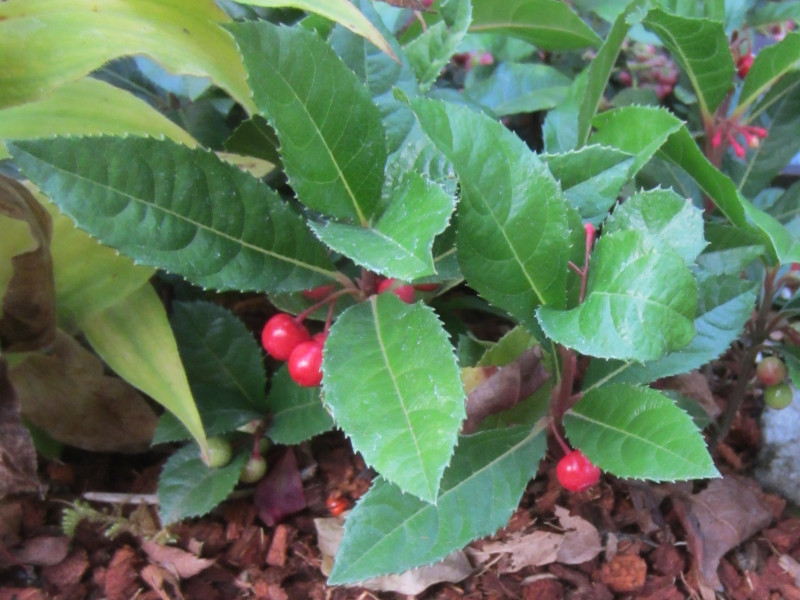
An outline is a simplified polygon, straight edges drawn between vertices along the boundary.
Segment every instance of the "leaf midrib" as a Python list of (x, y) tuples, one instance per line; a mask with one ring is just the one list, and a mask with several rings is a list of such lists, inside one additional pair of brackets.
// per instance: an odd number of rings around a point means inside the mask
[(194, 220), (188, 218), (181, 214), (130, 194), (108, 184), (95, 181), (80, 174), (69, 171), (53, 163), (44, 160), (22, 149), (22, 151), (36, 161), (53, 169), (69, 178), (73, 178), (84, 183), (129, 199), (133, 202), (137, 202), (187, 223), (230, 242), (236, 243), (247, 249), (288, 263), (303, 268), (330, 276), (335, 273), (326, 269), (276, 253), (238, 238)]

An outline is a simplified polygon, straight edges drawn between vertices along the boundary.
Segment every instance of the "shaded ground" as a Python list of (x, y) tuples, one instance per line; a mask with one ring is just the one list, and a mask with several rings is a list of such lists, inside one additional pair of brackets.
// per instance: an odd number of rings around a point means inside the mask
[[(666, 600), (696, 597), (713, 597), (712, 586), (720, 586), (720, 597), (736, 599), (800, 599), (800, 516), (779, 497), (762, 492), (752, 480), (736, 474), (746, 471), (758, 449), (759, 434), (754, 413), (746, 408), (726, 441), (714, 455), (726, 478), (713, 484), (653, 486), (604, 478), (598, 486), (581, 494), (565, 493), (557, 483), (550, 460), (531, 484), (508, 526), (490, 539), (474, 542), (466, 552), (474, 568), (466, 580), (437, 584), (415, 597), (423, 599), (556, 599), (560, 598)], [(104, 598), (111, 600), (185, 598), (195, 600), (255, 598), (272, 600), (406, 598), (402, 593), (326, 587), (314, 518), (330, 518), (325, 499), (334, 493), (351, 502), (368, 489), (370, 474), (340, 434), (329, 433), (296, 451), (308, 507), (272, 528), (261, 524), (250, 494), (227, 502), (211, 515), (172, 527), (173, 544), (167, 548), (143, 539), (158, 532), (153, 507), (127, 507), (122, 524), (132, 529), (111, 539), (104, 534), (105, 523), (82, 520), (71, 541), (61, 531), (62, 500), (72, 501), (86, 491), (153, 493), (163, 456), (156, 453), (135, 457), (70, 452), (62, 462), (47, 461), (41, 470), (50, 490), (46, 501), (26, 497), (5, 501), (0, 508), (0, 600), (50, 598), (65, 600)], [(93, 504), (113, 514), (111, 505)]]

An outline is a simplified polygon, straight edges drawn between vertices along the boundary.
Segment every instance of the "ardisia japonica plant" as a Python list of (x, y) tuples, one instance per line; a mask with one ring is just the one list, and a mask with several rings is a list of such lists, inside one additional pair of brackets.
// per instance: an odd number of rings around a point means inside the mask
[[(147, 53), (169, 70), (208, 77), (217, 87), (202, 92), (237, 128), (203, 147), (192, 137), (208, 131), (164, 123), (148, 130), (85, 114), (81, 126), (11, 129), (3, 112), (30, 117), (49, 105), (20, 75), (0, 75), (0, 134), (20, 175), (92, 237), (147, 268), (179, 276), (200, 290), (265, 293), (276, 310), (260, 332), (269, 378), (257, 342), (234, 315), (214, 302), (194, 300), (173, 303), (171, 326), (193, 401), (171, 404), (163, 388), (139, 387), (166, 406), (153, 442), (195, 440), (175, 452), (163, 468), (159, 493), (164, 523), (206, 513), (241, 483), (255, 483), (267, 472), (261, 440), (294, 445), (337, 426), (378, 475), (350, 512), (330, 582), (339, 585), (434, 562), (505, 525), (536, 472), (553, 464), (562, 487), (579, 494), (608, 476), (669, 482), (718, 476), (700, 429), (687, 410), (705, 424), (692, 402), (649, 386), (658, 379), (699, 369), (724, 354), (738, 365), (738, 386), (712, 436), (724, 436), (751, 385), (757, 359), (767, 405), (787, 404), (800, 377), (797, 276), (789, 265), (800, 261), (798, 187), (769, 187), (800, 148), (800, 34), (786, 31), (794, 13), (771, 3), (680, 3), (665, 1), (593, 2), (461, 0), (339, 3), (364, 20), (354, 31), (321, 17), (350, 22), (330, 12), (278, 24), (285, 13), (246, 11), (231, 21), (209, 1), (182, 8), (197, 19), (186, 32), (208, 42), (183, 51), (184, 38), (159, 40), (161, 52), (135, 36), (112, 56)], [(0, 5), (0, 48), (24, 48), (26, 10), (15, 0)], [(102, 83), (82, 76), (100, 64), (56, 78), (31, 58), (31, 70), (55, 95)], [(105, 330), (88, 315), (72, 323), (116, 371), (138, 385), (99, 334)], [(500, 339), (478, 340), (463, 318), (465, 310), (507, 324)], [(149, 26), (169, 32), (190, 22), (175, 0)], [(148, 330), (149, 322), (130, 318), (118, 337)], [(81, 20), (62, 24), (59, 35), (80, 37)], [(347, 498), (331, 497), (328, 506), (333, 515), (350, 508)], [(757, 51), (777, 23), (784, 37)], [(290, 4), (321, 13), (319, 1)]]

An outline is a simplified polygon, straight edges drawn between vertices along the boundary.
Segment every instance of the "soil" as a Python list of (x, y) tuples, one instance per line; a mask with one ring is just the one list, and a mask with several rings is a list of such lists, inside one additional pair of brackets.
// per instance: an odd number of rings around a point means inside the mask
[[(245, 488), (243, 496), (226, 502), (205, 518), (192, 519), (170, 528), (171, 544), (164, 546), (149, 541), (159, 530), (154, 506), (92, 505), (109, 514), (128, 517), (115, 537), (106, 536), (106, 523), (83, 519), (71, 539), (62, 533), (61, 518), (65, 505), (88, 491), (140, 494), (154, 492), (160, 466), (167, 454), (161, 450), (138, 456), (107, 455), (70, 451), (59, 461), (43, 461), (40, 474), (49, 491), (44, 499), (26, 496), (5, 500), (0, 507), (0, 600), (163, 599), (223, 600), (229, 598), (343, 600), (410, 598), (403, 593), (326, 586), (314, 519), (331, 517), (325, 501), (333, 494), (351, 503), (367, 490), (372, 475), (341, 434), (332, 431), (295, 450), (303, 477), (307, 507), (271, 528), (259, 520), (253, 498)], [(714, 451), (717, 464), (733, 487), (721, 491), (726, 497), (753, 494), (746, 507), (733, 508), (727, 529), (735, 529), (756, 502), (767, 514), (758, 530), (741, 541), (735, 534), (730, 548), (714, 546), (727, 535), (716, 531), (692, 506), (706, 484), (657, 486), (605, 477), (593, 489), (577, 494), (565, 492), (556, 481), (553, 460), (546, 460), (507, 526), (494, 536), (469, 545), (474, 571), (460, 582), (436, 583), (414, 598), (425, 599), (548, 599), (575, 598), (659, 600), (714, 596), (703, 584), (708, 566), (697, 552), (716, 562), (717, 597), (738, 600), (800, 598), (798, 561), (800, 557), (800, 517), (782, 498), (762, 492), (752, 480), (743, 477), (757, 453), (759, 437), (755, 405), (746, 405), (726, 441)], [(561, 506), (585, 521), (601, 543), (590, 559), (574, 564), (574, 553), (586, 552), (588, 542), (553, 561), (539, 557), (520, 569), (520, 538), (539, 532), (561, 535), (565, 528), (556, 516)], [(713, 510), (724, 521), (726, 507), (715, 501)], [(274, 456), (287, 450), (273, 447)]]
[[(330, 432), (295, 448), (272, 447), (267, 458), (272, 466), (287, 452), (295, 453), (307, 507), (270, 526), (260, 518), (253, 486), (244, 487), (209, 515), (162, 529), (153, 503), (160, 467), (173, 449), (164, 447), (136, 455), (90, 453), (69, 449), (57, 460), (39, 459), (39, 476), (46, 489), (44, 496), (22, 495), (0, 501), (0, 600), (167, 599), (207, 600), (246, 599), (281, 600), (401, 600), (588, 599), (678, 600), (685, 598), (748, 600), (800, 600), (800, 511), (778, 496), (762, 490), (750, 476), (762, 440), (758, 424), (761, 402), (748, 398), (724, 440), (711, 451), (723, 480), (659, 485), (602, 477), (599, 484), (581, 494), (564, 491), (555, 478), (555, 464), (562, 452), (554, 442), (506, 527), (491, 537), (471, 543), (463, 556), (471, 568), (453, 581), (439, 581), (413, 596), (403, 584), (391, 591), (326, 585), (326, 560), (319, 548), (316, 519), (332, 519), (329, 498), (351, 505), (368, 490), (373, 475), (340, 432)], [(721, 360), (717, 368), (665, 383), (692, 397), (692, 387), (705, 388), (706, 400), (722, 410), (734, 376)], [(79, 500), (83, 519), (73, 518), (68, 536), (61, 520)], [(251, 325), (254, 332), (265, 317), (258, 314)], [(102, 502), (87, 493), (110, 493)], [(138, 503), (125, 503), (138, 493)]]

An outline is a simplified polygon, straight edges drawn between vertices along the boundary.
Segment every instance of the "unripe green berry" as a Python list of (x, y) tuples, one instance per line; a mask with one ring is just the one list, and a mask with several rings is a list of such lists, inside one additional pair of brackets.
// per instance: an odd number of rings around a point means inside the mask
[(242, 469), (239, 479), (240, 482), (248, 484), (257, 482), (265, 475), (267, 468), (267, 462), (263, 457), (259, 456), (257, 457), (251, 456)]
[(265, 437), (261, 437), (259, 441), (259, 451), (262, 456), (266, 454), (272, 445), (270, 439)]
[(226, 465), (231, 461), (232, 455), (232, 448), (229, 441), (220, 437), (212, 437), (207, 439), (208, 445), (208, 459), (207, 463), (210, 468), (218, 468)]
[(764, 392), (764, 400), (766, 405), (775, 409), (782, 409), (787, 407), (793, 401), (793, 389), (789, 384), (785, 383), (780, 384), (767, 387)]
[(787, 368), (781, 359), (776, 356), (768, 356), (758, 363), (756, 371), (757, 376), (761, 383), (767, 386), (772, 386), (783, 382), (787, 375)]

